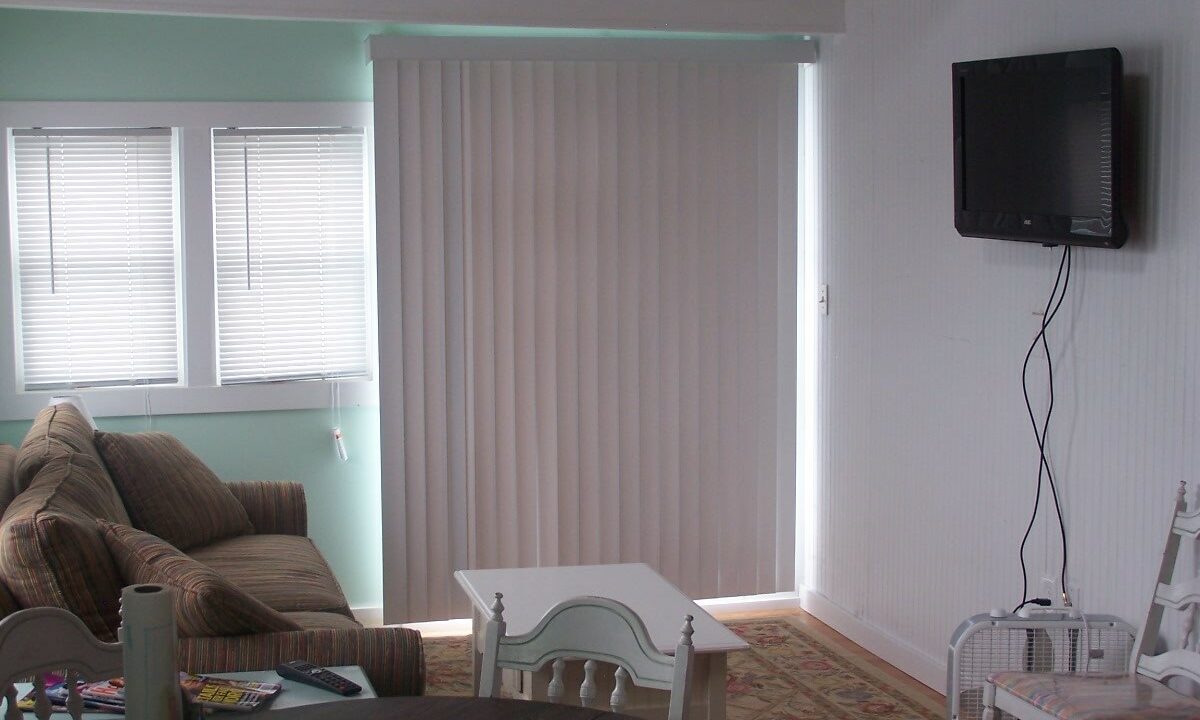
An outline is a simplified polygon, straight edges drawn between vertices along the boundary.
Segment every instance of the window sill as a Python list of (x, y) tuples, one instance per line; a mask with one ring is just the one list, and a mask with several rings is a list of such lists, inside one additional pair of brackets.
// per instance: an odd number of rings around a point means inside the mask
[(30, 420), (56, 396), (77, 395), (82, 397), (90, 413), (95, 417), (224, 413), (230, 412), (313, 409), (330, 407), (333, 387), (336, 383), (341, 406), (373, 406), (378, 404), (378, 384), (375, 380), (333, 380), (318, 380), (211, 387), (156, 386), (85, 389), (36, 392), (20, 392), (0, 399), (0, 421)]

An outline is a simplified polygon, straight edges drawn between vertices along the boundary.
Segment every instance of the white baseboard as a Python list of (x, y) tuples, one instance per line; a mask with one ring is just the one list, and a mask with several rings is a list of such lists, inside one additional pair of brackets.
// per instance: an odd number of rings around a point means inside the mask
[(782, 610), (801, 610), (801, 598), (799, 594), (793, 591), (758, 595), (716, 598), (696, 600), (697, 604), (713, 615), (717, 615), (747, 612)]
[(905, 641), (894, 636), (884, 629), (858, 617), (817, 591), (805, 589), (801, 594), (802, 608), (809, 613), (870, 652), (939, 693), (945, 693), (946, 669), (944, 663), (932, 657)]
[(379, 627), (383, 626), (383, 610), (382, 606), (362, 606), (360, 607), (352, 607), (351, 611), (357, 621), (365, 627)]
[[(759, 611), (784, 610), (799, 610), (801, 606), (800, 594), (794, 592), (777, 593), (748, 596), (716, 598), (697, 600), (697, 604), (714, 615)], [(428, 637), (463, 635), (469, 634), (471, 629), (471, 618), (461, 618), (448, 620), (413, 623), (404, 623), (403, 626), (416, 629)], [(383, 611), (381, 606), (364, 606), (351, 609), (357, 621), (367, 627), (383, 626)]]

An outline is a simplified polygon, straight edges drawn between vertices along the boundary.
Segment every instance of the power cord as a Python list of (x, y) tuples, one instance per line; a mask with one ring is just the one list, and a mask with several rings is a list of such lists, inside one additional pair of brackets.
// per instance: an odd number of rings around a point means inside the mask
[[(1048, 482), (1054, 503), (1059, 525), (1062, 548), (1061, 586), (1065, 605), (1071, 604), (1067, 592), (1067, 546), (1064, 522), (1056, 483), (1047, 457), (1045, 443), (1055, 401), (1053, 365), (1046, 332), (1060, 309), (1065, 298), (1070, 279), (1072, 255), (1072, 247), (1068, 245), (1064, 247), (1054, 285), (1043, 314), (1039, 330), (1028, 350), (1024, 360), (1022, 372), (1022, 386), (1026, 408), (1038, 446), (1040, 456), (1034, 506), (1029, 523), (1023, 537), (1019, 552), (1022, 571), (1022, 601), (1013, 612), (1030, 603), (1028, 595), (1028, 577), (1025, 559), (1025, 549), (1038, 515), (1044, 476)], [(1044, 351), (1048, 380), (1048, 406), (1040, 428), (1035, 416), (1029, 394), (1028, 373), (1033, 353), (1040, 343)]]

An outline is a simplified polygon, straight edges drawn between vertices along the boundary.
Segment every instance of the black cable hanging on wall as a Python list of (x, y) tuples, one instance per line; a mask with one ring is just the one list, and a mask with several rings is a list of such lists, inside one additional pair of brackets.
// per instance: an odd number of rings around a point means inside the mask
[[(1043, 314), (1040, 328), (1025, 356), (1022, 372), (1022, 386), (1027, 413), (1033, 429), (1039, 452), (1039, 463), (1033, 510), (1020, 546), (1020, 561), (1022, 572), (1022, 600), (1013, 612), (1032, 602), (1039, 604), (1049, 604), (1048, 600), (1041, 602), (1029, 599), (1027, 567), (1025, 560), (1025, 549), (1038, 515), (1044, 478), (1049, 485), (1057, 516), (1061, 538), (1062, 556), (1060, 580), (1064, 603), (1069, 604), (1070, 600), (1066, 591), (1068, 558), (1065, 526), (1057, 486), (1046, 452), (1046, 439), (1055, 401), (1053, 365), (1047, 338), (1047, 331), (1062, 305), (1069, 285), (1072, 260), (1072, 247), (1068, 245), (1064, 247), (1054, 285)], [(1043, 349), (1048, 381), (1048, 405), (1040, 428), (1031, 403), (1028, 382), (1028, 374), (1033, 353), (1040, 343)]]

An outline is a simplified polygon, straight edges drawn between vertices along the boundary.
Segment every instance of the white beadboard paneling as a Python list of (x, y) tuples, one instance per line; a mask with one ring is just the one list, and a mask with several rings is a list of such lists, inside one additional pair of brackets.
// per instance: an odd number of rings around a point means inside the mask
[[(1077, 249), (1069, 298), (1051, 331), (1058, 398), (1048, 446), (1063, 490), (1071, 556), (1071, 578), (1086, 612), (1115, 613), (1138, 625), (1145, 612), (1177, 482), (1200, 480), (1196, 416), (1200, 267), (1190, 194), (1200, 181), (1196, 77), (1200, 60), (1194, 38), (1200, 6), (1192, 2), (900, 0), (885, 3), (853, 0), (847, 4), (847, 33), (822, 39), (819, 69), (821, 276), (837, 300), (820, 320), (818, 550), (812, 589), (851, 615), (940, 665), (948, 637), (961, 618), (997, 605), (1013, 606), (1021, 596), (1017, 547), (1031, 508), (1038, 461), (1019, 386), (1021, 361), (1037, 327), (1061, 251), (1030, 244), (958, 237), (953, 227), (951, 63), (960, 60), (1106, 46), (1122, 49), (1134, 113), (1138, 155), (1133, 238), (1120, 250)], [(1048, 504), (1029, 546), (1031, 594), (1041, 595), (1041, 576), (1057, 574), (1056, 530)], [(1044, 408), (1044, 384), (1035, 370), (1035, 403)]]

